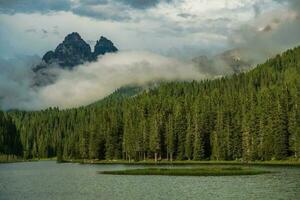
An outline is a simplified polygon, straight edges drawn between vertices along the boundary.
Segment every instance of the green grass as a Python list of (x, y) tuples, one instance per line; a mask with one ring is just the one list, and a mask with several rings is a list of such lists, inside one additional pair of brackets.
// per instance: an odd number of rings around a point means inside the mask
[(23, 162), (24, 162), (24, 160), (16, 159), (14, 160), (0, 160), (0, 164), (9, 163)]
[(14, 155), (8, 155), (0, 154), (0, 163), (9, 163), (18, 162), (22, 162), (22, 159)]
[(211, 168), (209, 167), (207, 168), (153, 168), (137, 169), (133, 169), (114, 171), (103, 171), (99, 172), (100, 174), (121, 175), (156, 175), (177, 176), (227, 176), (248, 175), (255, 175), (269, 173), (271, 172), (257, 169), (250, 168), (234, 167), (215, 167)]
[(226, 165), (247, 166), (289, 166), (300, 167), (300, 161), (298, 160), (289, 160), (267, 161), (251, 161), (247, 162), (237, 161), (187, 161), (189, 160), (181, 161), (175, 161), (171, 162), (171, 161), (164, 160), (157, 162), (153, 160), (139, 161), (135, 161), (129, 162), (125, 160), (93, 160), (85, 159), (87, 160), (80, 159), (77, 159), (73, 160), (65, 160), (62, 162), (68, 162), (86, 164), (113, 164), (134, 165), (176, 165), (180, 166), (185, 165)]
[(25, 162), (42, 161), (53, 161), (51, 160), (55, 161), (56, 159), (56, 157), (50, 158), (39, 158), (25, 159), (21, 157), (11, 156), (4, 155), (0, 155), (0, 164), (9, 163)]

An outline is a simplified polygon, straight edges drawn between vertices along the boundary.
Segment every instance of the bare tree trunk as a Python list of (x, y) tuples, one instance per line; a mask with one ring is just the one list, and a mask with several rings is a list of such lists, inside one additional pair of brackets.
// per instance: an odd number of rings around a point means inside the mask
[(144, 161), (146, 161), (146, 154), (144, 150)]
[(170, 159), (172, 163), (173, 161), (173, 153), (170, 153)]
[(155, 151), (155, 163), (157, 163), (157, 153)]

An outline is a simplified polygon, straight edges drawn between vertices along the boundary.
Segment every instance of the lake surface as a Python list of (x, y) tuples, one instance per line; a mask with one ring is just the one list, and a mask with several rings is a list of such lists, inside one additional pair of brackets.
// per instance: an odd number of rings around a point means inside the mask
[(107, 175), (97, 174), (97, 171), (108, 170), (116, 170), (132, 168), (140, 168), (144, 166), (110, 165), (87, 165), (67, 163), (58, 164), (54, 161), (40, 161), (38, 162), (31, 162), (4, 164), (0, 164), (0, 200), (7, 200), (83, 200), (87, 199), (108, 200), (153, 200), (158, 199), (165, 200), (169, 199), (192, 200), (207, 200), (214, 199), (231, 200), (235, 199), (248, 200), (255, 200), (259, 199), (266, 200), (279, 200), (300, 199), (300, 168), (292, 167), (260, 167), (269, 170), (276, 171), (277, 173), (249, 176), (190, 177), (160, 176), (129, 176)]

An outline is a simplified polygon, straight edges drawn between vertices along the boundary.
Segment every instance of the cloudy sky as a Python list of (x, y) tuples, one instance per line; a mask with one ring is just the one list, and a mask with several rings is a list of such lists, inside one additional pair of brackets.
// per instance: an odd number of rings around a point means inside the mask
[[(32, 110), (42, 109), (51, 106), (58, 106), (62, 108), (74, 107), (89, 104), (106, 96), (119, 87), (135, 84), (142, 85), (152, 81), (197, 80), (209, 77), (189, 62), (192, 58), (203, 55), (214, 55), (232, 49), (243, 49), (244, 57), (256, 63), (262, 62), (267, 58), (290, 48), (300, 45), (300, 0), (0, 0), (0, 108), (7, 110), (14, 108)], [(32, 67), (39, 63), (41, 58), (47, 51), (55, 49), (58, 44), (62, 42), (65, 36), (72, 32), (77, 32), (93, 47), (94, 43), (102, 35), (113, 41), (121, 52), (113, 55), (106, 55), (94, 63), (87, 63), (77, 67), (71, 71), (58, 69), (56, 72), (57, 80), (54, 84), (39, 88), (32, 88), (33, 73)], [(227, 73), (227, 67), (217, 65), (219, 71)]]
[[(242, 40), (250, 40), (260, 32), (271, 34), (282, 23), (288, 23), (294, 20), (299, 20), (298, 12), (299, 4), (297, 0), (180, 0), (25, 0), (0, 0), (0, 53), (2, 57), (11, 57), (17, 55), (30, 55), (35, 54), (42, 56), (48, 49), (53, 49), (62, 41), (66, 34), (76, 31), (88, 42), (92, 44), (103, 35), (111, 39), (120, 50), (145, 50), (167, 55), (189, 58), (201, 54), (210, 54), (232, 48), (237, 43), (246, 43)], [(250, 34), (244, 32), (252, 32)]]

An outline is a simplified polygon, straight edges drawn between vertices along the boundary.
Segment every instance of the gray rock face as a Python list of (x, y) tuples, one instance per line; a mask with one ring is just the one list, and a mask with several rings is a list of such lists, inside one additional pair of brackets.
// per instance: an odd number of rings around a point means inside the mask
[(79, 34), (74, 32), (66, 36), (63, 42), (58, 45), (54, 52), (52, 51), (48, 51), (43, 57), (43, 61), (48, 64), (56, 63), (57, 64), (63, 68), (70, 68), (88, 61), (92, 61), (93, 59), (90, 46), (81, 38)]
[(103, 55), (106, 53), (110, 53), (117, 52), (118, 50), (111, 41), (106, 38), (102, 36), (101, 36), (100, 40), (98, 40), (94, 48), (94, 56)]
[(91, 62), (96, 61), (98, 56), (103, 54), (117, 52), (118, 50), (111, 41), (106, 38), (102, 36), (97, 42), (94, 48), (94, 52), (92, 52), (90, 47), (81, 37), (78, 33), (74, 32), (65, 37), (63, 42), (58, 45), (54, 51), (49, 51), (42, 57), (42, 62), (33, 68), (33, 70), (36, 74), (32, 84), (35, 86), (43, 86), (48, 85), (56, 81), (56, 76), (53, 72), (56, 68), (67, 69), (71, 70), (76, 66), (82, 64), (86, 62)]
[[(71, 69), (75, 66), (87, 62), (95, 61), (98, 55), (103, 55), (109, 53), (117, 52), (118, 50), (111, 41), (106, 38), (102, 36), (97, 42), (94, 48), (94, 52), (92, 52), (90, 47), (81, 37), (78, 33), (74, 32), (65, 37), (64, 41), (58, 45), (54, 51), (48, 51), (43, 57), (43, 65), (52, 64), (57, 64), (63, 68), (67, 68)], [(36, 71), (40, 68), (45, 68), (37, 66), (38, 67), (33, 70)]]
[(49, 51), (43, 56), (43, 60), (47, 63), (50, 63), (56, 56), (56, 55), (53, 51)]

